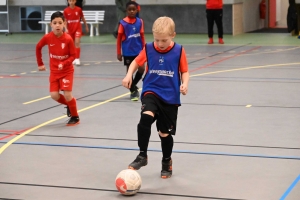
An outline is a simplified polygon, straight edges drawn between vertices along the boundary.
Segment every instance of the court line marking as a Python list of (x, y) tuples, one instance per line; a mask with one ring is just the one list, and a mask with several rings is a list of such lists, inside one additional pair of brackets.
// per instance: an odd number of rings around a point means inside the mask
[(300, 180), (300, 173), (299, 175), (290, 186), (280, 199), (281, 200), (285, 200), (285, 199), (296, 185)]
[[(0, 155), (13, 143), (21, 138), (27, 134), (33, 131), (51, 123), (67, 117), (68, 116), (64, 115), (45, 122), (34, 127), (22, 133), (9, 141), (0, 148)], [(121, 98), (130, 94), (131, 93), (126, 93), (121, 95), (120, 95), (116, 97), (109, 99), (99, 103), (89, 106), (78, 111), (78, 113), (85, 111), (90, 109), (101, 105), (115, 100)]]
[(42, 100), (52, 97), (50, 96), (46, 96), (44, 97), (30, 101), (23, 103), (24, 105), (36, 102)]
[(256, 66), (241, 68), (234, 69), (224, 70), (217, 71), (204, 73), (192, 75), (189, 76), (191, 77), (195, 77), (202, 76), (210, 74), (214, 74), (228, 72), (239, 71), (253, 69), (257, 69), (271, 67), (281, 66), (294, 65), (300, 65), (300, 63), (285, 63), (283, 64), (276, 64), (266, 65)]
[[(279, 156), (273, 155), (253, 154), (242, 154), (236, 153), (216, 152), (204, 152), (200, 151), (182, 150), (177, 150), (175, 149), (171, 152), (176, 153), (192, 154), (213, 155), (225, 156), (242, 157), (249, 157), (260, 158), (279, 159), (283, 159), (300, 160), (300, 156)], [(82, 148), (103, 149), (122, 150), (135, 151), (139, 151), (139, 148), (132, 147), (128, 147), (108, 146), (97, 146), (89, 145), (91, 146), (86, 145), (76, 144), (61, 144), (49, 143), (29, 142), (16, 142), (13, 144), (22, 145), (37, 145), (42, 146), (63, 147), (67, 147)], [(157, 152), (161, 152), (161, 149), (149, 148), (148, 151)], [(0, 141), (0, 144), (5, 142)]]
[[(65, 114), (64, 116), (58, 117), (43, 123), (32, 128), (26, 131), (7, 142), (7, 143), (0, 148), (0, 155), (13, 143), (27, 134), (39, 128), (56, 121), (67, 117)], [(227, 70), (223, 70), (212, 72), (205, 73), (193, 75), (189, 76), (192, 77), (203, 76), (208, 74), (212, 74), (228, 72), (245, 70), (252, 69), (262, 68), (278, 66), (297, 65), (299, 65), (300, 63), (287, 63), (285, 64), (279, 64), (269, 65), (257, 66), (242, 68)], [(89, 109), (93, 108), (112, 101), (128, 95), (130, 93), (126, 93), (126, 94), (121, 95), (93, 105), (82, 109), (77, 112), (82, 112)]]
[(295, 47), (293, 48), (287, 49), (283, 49), (271, 50), (267, 52), (262, 52), (250, 53), (246, 53), (242, 55), (239, 56), (247, 56), (261, 54), (268, 54), (281, 52), (295, 50), (295, 49), (299, 49), (300, 47)]

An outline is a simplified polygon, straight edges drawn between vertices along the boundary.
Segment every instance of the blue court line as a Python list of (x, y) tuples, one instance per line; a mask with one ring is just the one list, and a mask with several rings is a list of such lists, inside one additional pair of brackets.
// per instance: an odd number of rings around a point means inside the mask
[[(238, 154), (219, 152), (202, 152), (198, 151), (182, 150), (173, 150), (173, 153), (179, 153), (194, 154), (213, 155), (229, 156), (246, 157), (266, 158), (277, 159), (285, 159), (300, 160), (300, 157), (296, 156), (276, 156), (270, 155), (250, 154)], [(15, 142), (12, 144), (27, 145), (38, 145), (49, 146), (66, 147), (70, 147), (87, 148), (106, 149), (126, 150), (139, 151), (139, 148), (128, 148), (124, 147), (108, 146), (92, 146), (76, 144), (57, 144), (45, 143), (25, 142)], [(155, 149), (149, 148), (148, 151), (158, 152), (162, 152), (161, 151), (160, 149)], [(5, 143), (7, 142), (1, 141), (0, 142), (1, 143)]]
[(280, 199), (281, 200), (285, 200), (285, 199), (292, 190), (300, 180), (300, 175), (299, 175), (290, 186)]

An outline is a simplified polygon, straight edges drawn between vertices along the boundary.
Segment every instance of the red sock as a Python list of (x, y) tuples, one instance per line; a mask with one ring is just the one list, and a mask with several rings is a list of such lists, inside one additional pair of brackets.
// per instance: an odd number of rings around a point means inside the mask
[(79, 59), (80, 57), (80, 46), (79, 48), (75, 48), (76, 55), (76, 59)]
[(67, 103), (68, 106), (70, 110), (71, 116), (76, 117), (78, 117), (77, 107), (76, 103), (76, 99), (75, 98), (71, 98), (73, 99), (68, 102)]
[(66, 105), (68, 104), (64, 96), (65, 95), (60, 94), (60, 97), (57, 101), (58, 103)]

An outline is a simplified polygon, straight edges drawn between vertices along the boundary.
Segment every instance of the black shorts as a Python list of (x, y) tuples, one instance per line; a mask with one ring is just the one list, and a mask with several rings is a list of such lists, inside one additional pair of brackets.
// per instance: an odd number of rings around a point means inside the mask
[(137, 55), (135, 56), (123, 56), (124, 60), (123, 58), (124, 62), (125, 67), (126, 66), (129, 66), (133, 60), (137, 57)]
[(142, 98), (142, 101), (141, 114), (146, 111), (150, 111), (154, 113), (155, 114), (154, 118), (154, 122), (156, 119), (156, 123), (157, 131), (159, 131), (162, 133), (168, 133), (174, 135), (175, 135), (176, 131), (176, 127), (178, 111), (178, 107), (177, 105), (167, 104), (165, 103), (153, 94), (148, 94)]

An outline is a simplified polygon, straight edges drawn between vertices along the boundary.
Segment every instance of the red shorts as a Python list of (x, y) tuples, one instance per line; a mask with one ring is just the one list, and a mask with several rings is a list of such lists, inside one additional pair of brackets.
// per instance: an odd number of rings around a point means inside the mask
[(81, 38), (82, 34), (82, 31), (80, 30), (75, 31), (77, 32), (69, 33), (69, 34), (72, 38), (75, 42), (75, 38)]
[(63, 91), (72, 91), (74, 73), (72, 71), (71, 73), (65, 74), (56, 74), (50, 73), (49, 81), (50, 83), (50, 92)]

